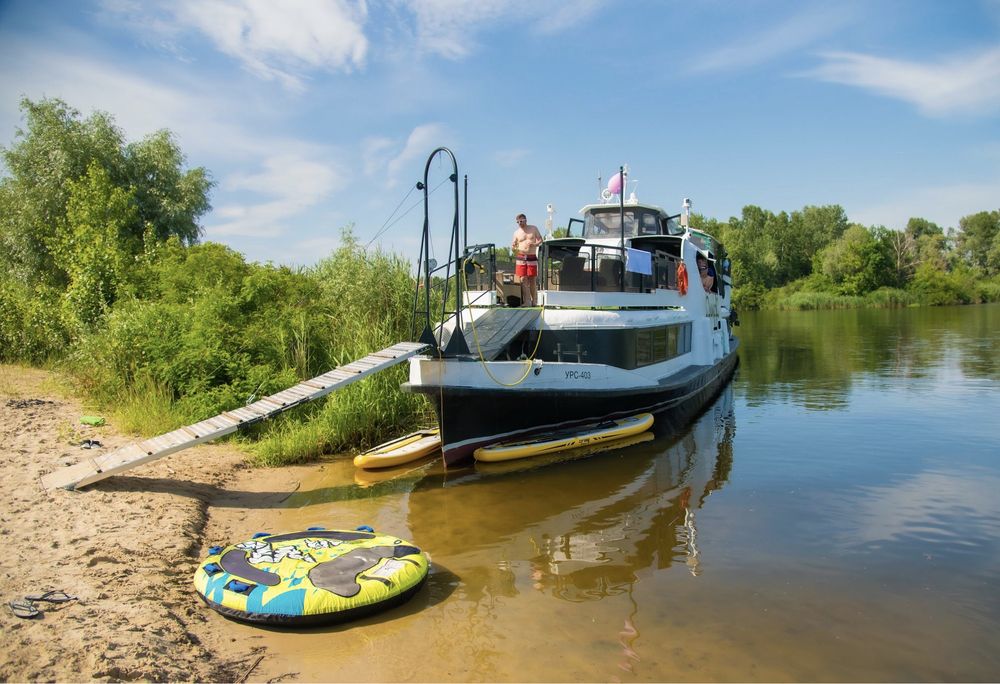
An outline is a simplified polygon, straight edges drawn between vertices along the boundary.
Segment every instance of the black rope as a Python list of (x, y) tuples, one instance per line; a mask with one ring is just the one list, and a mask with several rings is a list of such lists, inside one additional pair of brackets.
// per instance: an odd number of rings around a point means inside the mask
[[(388, 226), (385, 223), (379, 231), (365, 246), (366, 251), (369, 246), (389, 229), (405, 217), (408, 213), (421, 204), (423, 200), (421, 199), (412, 205), (391, 223), (388, 223), (389, 219), (387, 219)], [(447, 177), (439, 183), (439, 184), (429, 191), (429, 195), (434, 193), (442, 185), (449, 180)], [(402, 200), (397, 207), (403, 204), (416, 187), (413, 187)], [(393, 217), (390, 214), (390, 219)]]

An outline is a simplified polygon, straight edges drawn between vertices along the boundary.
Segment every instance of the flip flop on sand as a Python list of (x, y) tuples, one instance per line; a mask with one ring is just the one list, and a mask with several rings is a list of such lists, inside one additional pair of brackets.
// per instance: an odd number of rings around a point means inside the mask
[(15, 616), (21, 618), (33, 618), (38, 616), (42, 613), (34, 606), (30, 600), (22, 601), (17, 601), (15, 600), (8, 603), (10, 609)]
[(51, 590), (42, 594), (36, 595), (29, 595), (25, 597), (27, 602), (33, 602), (42, 601), (54, 603), (61, 603), (76, 600), (77, 597), (69, 595), (65, 592), (61, 590)]

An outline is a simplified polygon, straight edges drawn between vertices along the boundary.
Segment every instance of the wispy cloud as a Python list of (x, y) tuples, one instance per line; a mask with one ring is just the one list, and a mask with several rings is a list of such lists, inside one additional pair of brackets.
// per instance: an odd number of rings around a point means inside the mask
[(219, 149), (233, 149), (234, 139), (238, 135), (231, 126), (212, 124), (216, 117), (226, 106), (211, 93), (171, 86), (162, 81), (145, 77), (111, 61), (53, 49), (34, 51), (28, 43), (13, 46), (19, 66), (17, 79), (0, 78), (0, 96), (6, 104), (16, 103), (22, 95), (36, 101), (46, 97), (59, 97), (86, 116), (97, 110), (110, 112), (131, 140), (167, 127), (181, 138), (186, 152), (203, 151), (208, 147)]
[(609, 0), (580, 0), (569, 4), (556, 0), (399, 0), (399, 4), (405, 7), (415, 18), (414, 31), (418, 46), (425, 52), (440, 55), (450, 59), (464, 58), (476, 47), (475, 35), (483, 30), (505, 24), (524, 25), (528, 31), (542, 33), (557, 33), (585, 21), (609, 4)]
[(409, 170), (415, 166), (414, 161), (440, 145), (448, 137), (448, 131), (442, 124), (431, 123), (418, 126), (412, 130), (400, 152), (389, 160), (386, 165), (387, 186), (391, 188), (396, 186), (399, 181), (399, 176), (404, 169)]
[(1000, 48), (993, 48), (978, 53), (946, 58), (933, 63), (922, 63), (891, 59), (850, 52), (834, 52), (821, 55), (825, 63), (805, 75), (825, 81), (854, 86), (913, 104), (923, 113), (930, 116), (989, 113), (1000, 109)]
[(762, 30), (746, 32), (740, 40), (733, 41), (723, 46), (706, 45), (701, 53), (688, 62), (687, 67), (690, 73), (716, 72), (743, 69), (765, 63), (814, 44), (820, 39), (839, 31), (855, 20), (853, 10), (835, 4), (829, 7), (809, 9)]
[(291, 90), (303, 90), (308, 73), (313, 70), (344, 71), (349, 72), (364, 66), (369, 44), (363, 30), (368, 10), (364, 0), (219, 0), (211, 2), (200, 0), (183, 0), (176, 2), (138, 3), (127, 0), (105, 0), (105, 12), (122, 18), (144, 33), (147, 42), (158, 44), (175, 53), (180, 52), (177, 46), (192, 29), (207, 37), (218, 51), (236, 59), (250, 72), (265, 80), (275, 80)]
[(264, 201), (233, 203), (219, 207), (212, 213), (217, 222), (210, 223), (206, 231), (209, 236), (230, 235), (261, 237), (276, 237), (286, 232), (290, 221), (343, 187), (347, 175), (335, 166), (296, 154), (283, 154), (264, 159), (261, 170), (252, 174), (233, 174), (223, 181), (222, 189), (234, 194), (244, 190), (252, 198), (266, 197)]

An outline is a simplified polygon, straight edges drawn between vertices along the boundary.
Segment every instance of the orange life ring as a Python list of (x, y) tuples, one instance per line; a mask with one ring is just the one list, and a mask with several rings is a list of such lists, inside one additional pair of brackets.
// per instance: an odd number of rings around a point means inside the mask
[(688, 287), (688, 276), (686, 267), (684, 263), (680, 262), (677, 267), (677, 284), (679, 292), (682, 295), (686, 294)]

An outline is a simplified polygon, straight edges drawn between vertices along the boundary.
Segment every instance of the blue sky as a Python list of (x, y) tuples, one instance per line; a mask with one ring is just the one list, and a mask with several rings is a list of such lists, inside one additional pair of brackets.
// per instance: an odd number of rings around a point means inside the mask
[[(362, 243), (415, 257), (422, 221), (419, 198), (411, 186), (422, 177), (427, 156), (436, 146), (450, 147), (469, 182), (469, 242), (508, 242), (517, 212), (543, 227), (547, 202), (556, 206), (556, 225), (565, 225), (622, 163), (630, 166), (630, 187), (643, 199), (677, 211), (688, 196), (697, 212), (725, 221), (750, 203), (776, 211), (839, 203), (852, 221), (901, 229), (912, 215), (954, 228), (965, 214), (1000, 208), (1000, 3), (996, 0), (872, 0), (863, 2), (691, 1), (411, 0), (110, 0), (0, 1), (0, 145), (14, 142), (21, 98), (59, 97), (86, 115), (97, 109), (110, 113), (131, 141), (164, 127), (174, 132), (190, 166), (205, 166), (214, 177), (213, 210), (203, 218), (205, 238), (228, 244), (253, 260), (310, 265), (338, 246), (341, 226), (352, 223)], [(433, 194), (434, 256), (447, 253), (451, 191), (446, 184)], [(437, 162), (431, 168), (432, 189), (451, 171)]]

